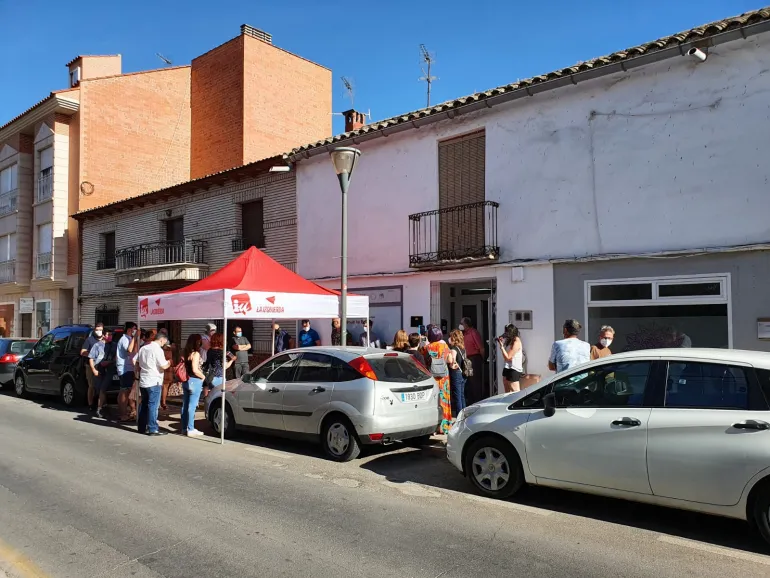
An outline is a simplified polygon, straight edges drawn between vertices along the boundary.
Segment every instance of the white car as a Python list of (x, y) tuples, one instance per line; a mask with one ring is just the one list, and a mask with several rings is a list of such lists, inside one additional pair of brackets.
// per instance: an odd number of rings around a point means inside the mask
[(548, 486), (746, 520), (770, 543), (770, 353), (733, 350), (689, 349), (666, 349), (617, 354), (569, 369), (521, 392), (494, 397), (462, 410), (447, 438), (447, 458), (486, 496), (506, 499), (526, 484)]
[[(226, 406), (225, 435), (230, 435), (237, 429), (250, 429), (280, 436), (305, 438), (320, 442), (328, 456), (335, 461), (347, 461), (358, 457), (363, 444), (384, 444), (405, 440), (424, 442), (435, 432), (440, 422), (438, 385), (432, 375), (408, 354), (360, 347), (313, 347), (282, 352), (269, 359), (241, 378), (226, 383)], [(215, 430), (220, 433), (222, 388), (216, 387), (207, 396), (206, 414)]]

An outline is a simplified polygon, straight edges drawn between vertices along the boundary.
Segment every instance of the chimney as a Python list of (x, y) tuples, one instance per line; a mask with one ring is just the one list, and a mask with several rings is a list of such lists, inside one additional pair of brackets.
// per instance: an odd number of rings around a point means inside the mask
[(264, 31), (258, 29), (246, 24), (242, 24), (240, 30), (241, 28), (241, 35), (250, 36), (256, 38), (265, 42), (272, 45), (272, 36), (268, 33)]
[(366, 115), (353, 109), (346, 111), (343, 114), (345, 118), (345, 132), (349, 132), (358, 130), (367, 124), (366, 121)]

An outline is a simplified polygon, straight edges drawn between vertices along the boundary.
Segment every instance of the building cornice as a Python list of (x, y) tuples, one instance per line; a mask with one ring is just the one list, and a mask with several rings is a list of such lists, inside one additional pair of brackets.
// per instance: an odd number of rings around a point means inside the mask
[(4, 142), (17, 133), (34, 126), (39, 122), (54, 113), (58, 113), (70, 116), (78, 112), (79, 108), (79, 101), (72, 100), (58, 94), (53, 94), (38, 103), (24, 113), (0, 128), (0, 142)]

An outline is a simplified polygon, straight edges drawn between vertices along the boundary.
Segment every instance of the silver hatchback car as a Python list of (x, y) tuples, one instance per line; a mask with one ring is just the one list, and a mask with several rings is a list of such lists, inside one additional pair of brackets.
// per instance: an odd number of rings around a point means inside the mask
[[(364, 444), (387, 444), (395, 441), (427, 439), (435, 432), (440, 421), (437, 383), (430, 372), (404, 353), (358, 347), (314, 347), (283, 352), (272, 357), (241, 378), (226, 382), (225, 436), (230, 436), (238, 429), (251, 429), (281, 436), (319, 440), (326, 454), (335, 461), (347, 461), (357, 458)], [(220, 433), (222, 402), (222, 389), (218, 386), (210, 392), (206, 404), (206, 415), (216, 431)]]

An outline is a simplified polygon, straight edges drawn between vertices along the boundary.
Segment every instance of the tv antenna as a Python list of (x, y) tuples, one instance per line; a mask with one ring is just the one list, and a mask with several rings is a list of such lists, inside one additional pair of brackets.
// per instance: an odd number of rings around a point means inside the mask
[(424, 75), (417, 80), (426, 82), (427, 86), (427, 107), (430, 107), (431, 99), (431, 88), (433, 80), (438, 80), (439, 77), (431, 76), (431, 69), (434, 58), (429, 52), (424, 44), (420, 44), (421, 60), (421, 69)]
[(161, 54), (160, 53), (156, 53), (156, 56), (160, 59), (167, 65), (169, 65), (169, 66), (173, 64), (172, 61)]
[(351, 103), (351, 108), (354, 108), (354, 89), (351, 80), (342, 75), (341, 80), (344, 86), (348, 97)]

